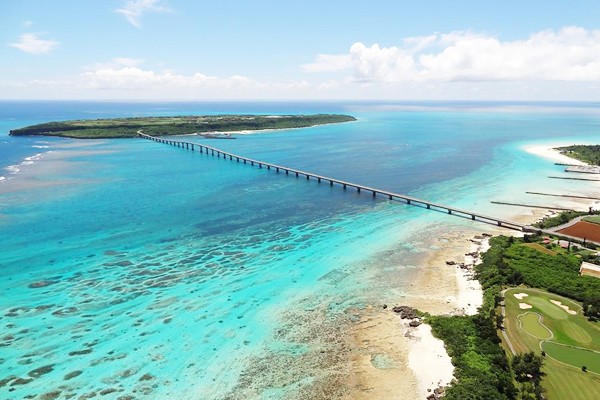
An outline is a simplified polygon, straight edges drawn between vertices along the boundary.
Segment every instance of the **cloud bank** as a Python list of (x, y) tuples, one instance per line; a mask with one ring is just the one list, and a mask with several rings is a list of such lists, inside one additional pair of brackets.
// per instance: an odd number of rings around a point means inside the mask
[(404, 83), (491, 81), (557, 81), (576, 82), (600, 80), (600, 30), (588, 30), (577, 27), (567, 27), (557, 31), (548, 30), (535, 33), (525, 40), (503, 41), (488, 35), (469, 32), (456, 32), (403, 39), (401, 46), (381, 47), (377, 44), (368, 46), (360, 42), (353, 43), (347, 54), (328, 55), (324, 54), (317, 56), (314, 62), (301, 66), (305, 72), (332, 72), (349, 71), (354, 81), (365, 82)]
[(20, 36), (20, 40), (15, 43), (10, 43), (10, 47), (11, 46), (20, 50), (27, 53), (36, 55), (41, 54), (46, 54), (51, 52), (58, 43), (58, 42), (51, 40), (44, 40), (39, 38), (36, 34), (32, 33), (27, 33)]

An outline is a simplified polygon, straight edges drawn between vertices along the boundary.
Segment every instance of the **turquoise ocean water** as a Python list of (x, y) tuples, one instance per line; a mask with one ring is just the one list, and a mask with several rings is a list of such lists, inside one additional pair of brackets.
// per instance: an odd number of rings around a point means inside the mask
[(503, 217), (514, 216), (515, 208), (491, 204), (492, 199), (552, 205), (553, 198), (526, 197), (525, 191), (550, 191), (560, 193), (598, 194), (598, 188), (587, 182), (549, 179), (548, 175), (564, 175), (560, 166), (522, 150), (525, 145), (600, 143), (600, 112), (597, 104), (419, 103), (275, 103), (263, 102), (225, 103), (0, 102), (0, 398), (84, 398), (93, 394), (102, 398), (277, 399), (298, 397), (333, 377), (340, 344), (337, 328), (353, 322), (354, 310), (396, 301), (419, 268), (416, 260), (430, 248), (426, 239), (442, 226), (486, 229), (466, 220), (355, 193), (139, 139), (88, 141), (54, 138), (19, 138), (7, 136), (9, 129), (52, 120), (153, 115), (252, 113), (268, 114), (347, 113), (359, 118), (351, 123), (240, 136), (237, 140), (207, 141), (209, 145), (249, 157)]

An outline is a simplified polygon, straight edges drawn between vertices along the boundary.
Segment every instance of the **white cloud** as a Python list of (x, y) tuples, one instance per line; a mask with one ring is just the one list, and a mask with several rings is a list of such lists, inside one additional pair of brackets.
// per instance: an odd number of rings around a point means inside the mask
[(339, 55), (332, 55), (320, 54), (313, 63), (302, 65), (302, 69), (306, 72), (332, 72), (347, 69), (352, 66), (350, 56), (345, 54)]
[(235, 75), (225, 78), (205, 75), (200, 73), (196, 73), (192, 75), (180, 75), (167, 70), (158, 72), (156, 71), (142, 69), (136, 66), (127, 66), (115, 67), (110, 66), (88, 71), (82, 74), (85, 86), (94, 89), (121, 89), (146, 91), (150, 91), (156, 89), (166, 89), (171, 90), (201, 88), (225, 88), (244, 87), (255, 84), (249, 78), (239, 75)]
[[(384, 82), (391, 83), (414, 82), (503, 81), (600, 81), (600, 30), (588, 30), (577, 27), (567, 27), (557, 31), (548, 30), (535, 33), (525, 40), (503, 41), (489, 35), (466, 32), (455, 32), (419, 37), (405, 38), (399, 47), (380, 47), (377, 43), (369, 47), (360, 42), (354, 43), (347, 54), (337, 55), (318, 55), (315, 61), (302, 67), (305, 72), (340, 71), (346, 69), (352, 72), (354, 80), (361, 82)], [(351, 60), (346, 64), (339, 60)]]
[(166, 13), (171, 12), (171, 9), (165, 6), (159, 4), (162, 0), (127, 0), (122, 8), (115, 9), (115, 12), (123, 14), (129, 22), (137, 28), (141, 28), (141, 18), (143, 14), (151, 12), (158, 13)]
[(38, 38), (37, 34), (31, 33), (27, 33), (20, 36), (19, 42), (14, 43), (10, 43), (10, 46), (14, 47), (27, 53), (34, 54), (42, 54), (49, 53), (59, 43), (52, 40), (45, 40)]

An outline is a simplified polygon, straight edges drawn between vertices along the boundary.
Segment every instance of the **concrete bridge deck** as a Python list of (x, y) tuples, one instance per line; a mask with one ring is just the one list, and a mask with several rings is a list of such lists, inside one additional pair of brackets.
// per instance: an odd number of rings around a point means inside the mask
[(287, 175), (292, 174), (298, 177), (304, 177), (308, 180), (313, 179), (319, 182), (327, 182), (330, 186), (339, 185), (346, 189), (350, 187), (356, 189), (359, 193), (364, 192), (371, 193), (372, 197), (381, 196), (387, 197), (390, 200), (400, 200), (408, 204), (445, 212), (449, 214), (469, 218), (472, 220), (493, 224), (501, 227), (523, 231), (526, 225), (462, 209), (428, 201), (410, 196), (370, 187), (325, 176), (288, 167), (261, 161), (226, 152), (216, 148), (202, 144), (182, 141), (177, 141), (160, 137), (155, 137), (138, 132), (139, 136), (146, 139), (210, 155), (224, 158), (232, 161), (241, 162), (269, 170), (273, 169), (278, 173), (283, 172)]

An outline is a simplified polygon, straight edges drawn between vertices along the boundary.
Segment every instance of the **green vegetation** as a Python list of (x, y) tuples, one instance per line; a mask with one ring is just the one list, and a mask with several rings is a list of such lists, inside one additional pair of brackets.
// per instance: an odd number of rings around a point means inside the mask
[(476, 316), (435, 316), (427, 318), (427, 323), (431, 325), (433, 334), (442, 339), (455, 367), (455, 376), (458, 380), (449, 387), (444, 398), (448, 400), (480, 399), (501, 400), (515, 399), (517, 393), (506, 355), (499, 345), (500, 341), (497, 335), (495, 326), (491, 318), (484, 316), (485, 312), (481, 312)]
[(520, 314), (517, 318), (519, 322), (519, 326), (526, 332), (531, 335), (540, 339), (550, 339), (552, 336), (552, 332), (541, 321), (541, 317), (539, 314), (531, 312), (525, 312), (527, 313)]
[(600, 353), (584, 349), (575, 348), (551, 342), (547, 342), (543, 344), (543, 350), (558, 361), (571, 365), (577, 368), (585, 366), (587, 371), (591, 371), (596, 373), (600, 373)]
[(573, 145), (571, 146), (561, 147), (557, 149), (563, 154), (569, 157), (574, 158), (593, 165), (600, 165), (600, 145)]
[(77, 138), (124, 138), (135, 137), (140, 130), (149, 135), (157, 136), (168, 135), (180, 135), (196, 133), (221, 132), (231, 132), (245, 130), (285, 129), (307, 127), (326, 124), (353, 121), (357, 120), (353, 117), (346, 115), (324, 114), (314, 115), (279, 115), (275, 116), (259, 115), (233, 115), (199, 116), (145, 117), (108, 119), (84, 120), (45, 123), (12, 130), (9, 135), (31, 135), (54, 136)]
[(582, 260), (572, 253), (560, 253), (555, 256), (543, 253), (535, 249), (523, 245), (523, 239), (514, 239), (501, 236), (491, 239), (494, 244), (502, 254), (501, 259), (497, 260), (495, 265), (484, 268), (482, 263), (477, 270), (478, 278), (484, 288), (492, 287), (512, 286), (523, 284), (532, 287), (539, 288), (583, 302), (586, 306), (585, 311), (590, 318), (600, 318), (600, 279), (592, 277), (579, 275), (579, 267)]
[[(492, 399), (505, 400), (516, 399), (518, 393), (513, 381), (513, 377), (506, 354), (499, 345), (500, 341), (496, 329), (497, 324), (502, 321), (496, 318), (495, 308), (500, 297), (500, 286), (490, 285), (484, 293), (484, 302), (477, 315), (473, 316), (433, 316), (427, 318), (427, 323), (431, 325), (433, 334), (444, 341), (447, 350), (455, 367), (455, 376), (457, 380), (446, 392), (446, 399), (450, 400), (469, 399)], [(483, 255), (483, 263), (492, 265), (502, 258), (502, 253), (497, 245), (492, 247)]]
[(582, 219), (584, 221), (596, 224), (600, 224), (600, 216), (590, 216)]
[[(578, 271), (583, 253), (579, 250), (571, 252), (555, 247), (548, 248), (527, 237), (523, 239), (500, 236), (491, 239), (491, 248), (482, 256), (482, 263), (475, 267), (476, 276), (484, 289), (483, 305), (476, 316), (431, 316), (427, 318), (434, 335), (442, 339), (455, 367), (456, 380), (446, 392), (446, 399), (543, 399), (545, 389), (550, 399), (581, 399), (595, 397), (600, 391), (600, 376), (593, 373), (598, 361), (590, 350), (600, 350), (600, 329), (596, 322), (590, 322), (582, 313), (584, 308), (590, 320), (600, 315), (600, 279), (579, 276)], [(505, 298), (507, 317), (500, 315), (499, 304), (503, 301), (502, 292), (504, 288), (523, 284), (549, 290), (584, 302), (583, 308), (572, 300), (535, 289), (518, 288), (509, 290)], [(499, 338), (498, 333), (501, 328), (505, 328), (517, 354), (507, 357), (508, 345)], [(559, 301), (577, 313), (572, 314), (549, 300)], [(526, 293), (527, 297), (520, 301), (514, 297), (514, 293)], [(519, 301), (532, 306), (528, 310), (519, 309)], [(543, 343), (559, 343), (549, 346), (542, 355), (541, 348)], [(583, 365), (590, 372), (582, 372)], [(565, 363), (565, 354), (569, 361)], [(568, 350), (575, 350), (571, 355)], [(571, 385), (582, 385), (575, 388)]]
[[(570, 211), (564, 211), (553, 217), (545, 218), (539, 222), (535, 223), (533, 226), (543, 229), (546, 229), (562, 225), (570, 221), (575, 218), (582, 216), (590, 215), (590, 212)], [(592, 213), (596, 214), (599, 211), (593, 211)]]
[(546, 374), (542, 370), (543, 362), (543, 358), (532, 352), (522, 354), (518, 354), (513, 357), (511, 364), (516, 380), (520, 385), (521, 398), (542, 399), (543, 397), (543, 390), (541, 384), (542, 377)]
[[(600, 367), (600, 353), (594, 352), (600, 350), (600, 331), (596, 323), (588, 321), (582, 314), (580, 305), (569, 299), (537, 289), (518, 287), (506, 290), (504, 299), (506, 312), (505, 325), (505, 332), (515, 350), (519, 353), (532, 352), (543, 357), (544, 363), (543, 371), (546, 375), (541, 382), (546, 390), (548, 399), (583, 399), (594, 398), (600, 391), (600, 376), (595, 373)], [(558, 305), (551, 302), (551, 300), (558, 301), (576, 314), (570, 313)], [(531, 308), (524, 310), (519, 307), (520, 303), (529, 304)], [(519, 376), (513, 364), (517, 354), (512, 363), (515, 376)], [(589, 372), (581, 372), (584, 365)], [(504, 347), (508, 350), (508, 345), (504, 341)], [(520, 300), (514, 295), (519, 295)]]

